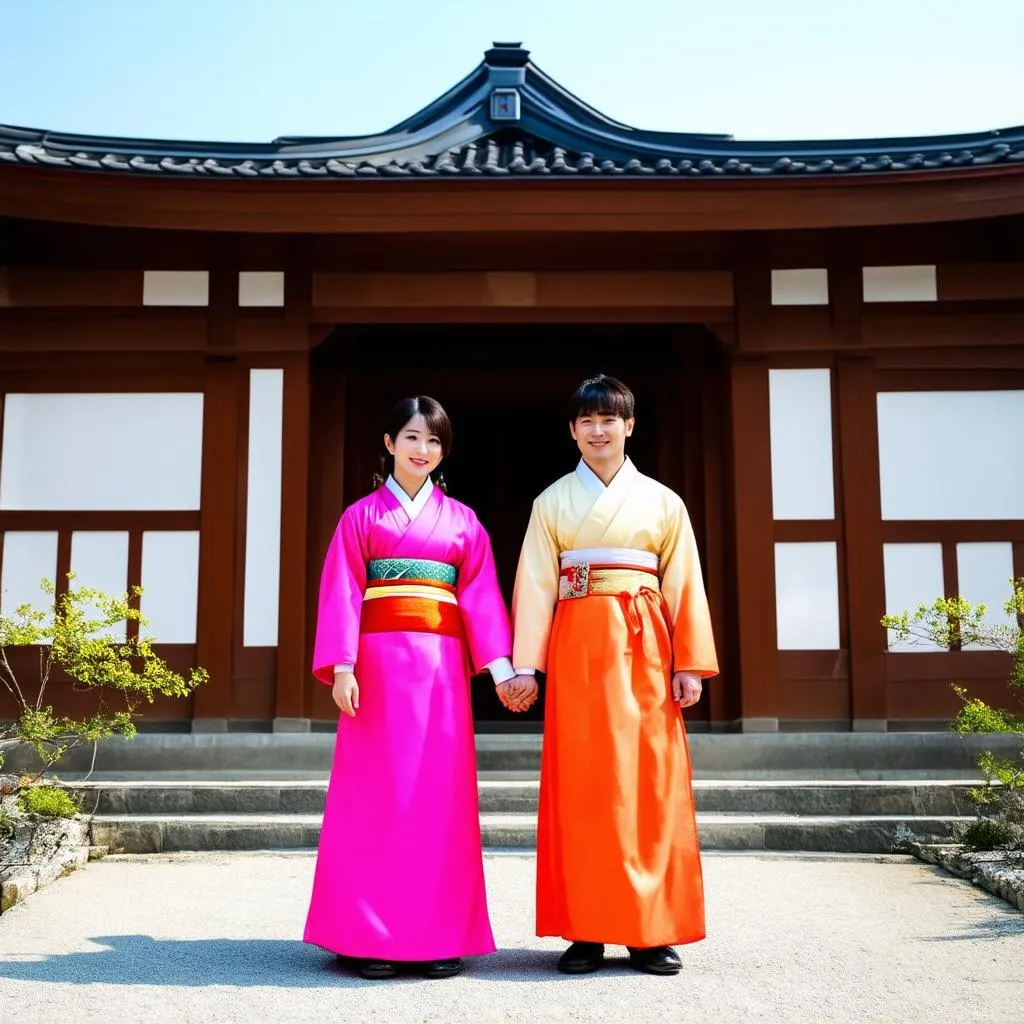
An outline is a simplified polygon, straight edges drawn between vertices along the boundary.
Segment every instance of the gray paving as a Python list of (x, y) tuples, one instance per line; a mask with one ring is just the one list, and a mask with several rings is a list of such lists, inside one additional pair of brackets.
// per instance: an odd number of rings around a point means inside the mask
[(598, 975), (567, 979), (552, 970), (561, 942), (532, 936), (533, 857), (521, 854), (490, 854), (486, 860), (493, 921), (501, 952), (471, 961), (462, 977), (447, 981), (366, 982), (338, 970), (331, 956), (299, 942), (314, 861), (308, 853), (211, 853), (109, 858), (58, 882), (0, 918), (0, 1018), (6, 1024), (62, 1020), (127, 1024), (155, 1020), (202, 1024), (239, 1021), (352, 1022), (620, 1021), (682, 1024), (692, 1021), (767, 1022), (906, 1022), (948, 1019), (963, 1024), (1019, 1021), (1024, 984), (1019, 973), (1024, 949), (1024, 914), (938, 870), (907, 858), (706, 853), (704, 861), (710, 931), (709, 940), (681, 950), (685, 972), (675, 979), (650, 978), (630, 972), (617, 948), (613, 962)]

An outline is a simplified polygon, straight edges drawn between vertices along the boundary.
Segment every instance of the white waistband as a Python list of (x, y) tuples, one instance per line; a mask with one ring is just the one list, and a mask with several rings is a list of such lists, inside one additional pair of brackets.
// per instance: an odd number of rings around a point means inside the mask
[(561, 553), (560, 560), (562, 568), (569, 565), (582, 563), (624, 565), (657, 570), (659, 566), (659, 560), (657, 555), (646, 550), (623, 548), (590, 548), (569, 550)]

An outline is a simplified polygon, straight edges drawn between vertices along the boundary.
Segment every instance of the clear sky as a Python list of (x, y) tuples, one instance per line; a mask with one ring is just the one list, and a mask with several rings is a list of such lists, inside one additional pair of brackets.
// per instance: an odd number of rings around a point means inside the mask
[(431, 101), (471, 70), (493, 40), (522, 40), (536, 64), (581, 98), (613, 118), (644, 129), (731, 133), (740, 138), (843, 138), (975, 131), (1024, 124), (1024, 0), (504, 0), (120, 0), (0, 0), (0, 123), (81, 133), (167, 138), (267, 141), (280, 134), (355, 135), (382, 131)]

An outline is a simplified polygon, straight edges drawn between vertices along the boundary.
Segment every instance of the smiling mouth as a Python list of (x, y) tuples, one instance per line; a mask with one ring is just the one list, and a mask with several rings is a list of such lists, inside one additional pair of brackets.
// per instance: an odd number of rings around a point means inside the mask
[(427, 460), (410, 459), (412, 464), (418, 466), (424, 466), (428, 465)]

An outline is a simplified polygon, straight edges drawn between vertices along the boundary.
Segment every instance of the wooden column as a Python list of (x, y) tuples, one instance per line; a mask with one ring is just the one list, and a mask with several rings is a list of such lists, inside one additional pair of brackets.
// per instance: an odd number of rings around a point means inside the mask
[(879, 622), (884, 612), (884, 574), (880, 525), (880, 494), (875, 376), (873, 359), (858, 352), (863, 343), (863, 259), (854, 237), (837, 231), (828, 239), (828, 282), (833, 342), (840, 351), (835, 370), (838, 436), (837, 457), (838, 493), (841, 504), (842, 554), (846, 572), (845, 610), (849, 650), (851, 727), (855, 731), (884, 731), (886, 727), (886, 700), (883, 661), (885, 634)]
[[(345, 432), (347, 397), (347, 374), (340, 355), (327, 361), (314, 358), (310, 374), (311, 414), (307, 556), (307, 579), (306, 650), (311, 651), (314, 644), (318, 590), (324, 556), (344, 507)], [(305, 714), (312, 720), (330, 720), (338, 714), (327, 687), (307, 676)]]
[(883, 659), (885, 633), (879, 622), (885, 610), (883, 555), (882, 551), (876, 393), (873, 361), (868, 358), (840, 358), (836, 364), (839, 436), (839, 459), (847, 589), (846, 601), (850, 659), (852, 729), (856, 731), (885, 731), (887, 715)]
[(729, 390), (732, 450), (731, 478), (735, 516), (733, 549), (735, 558), (741, 729), (745, 731), (776, 731), (778, 727), (778, 682), (770, 434), (770, 420), (767, 349), (767, 334), (771, 316), (771, 260), (767, 240), (761, 235), (745, 241), (735, 267), (735, 316), (737, 348), (729, 368)]
[(281, 359), (284, 371), (283, 402), (281, 540), (280, 558), (279, 621), (275, 685), (275, 731), (306, 731), (310, 726), (304, 697), (310, 670), (311, 655), (307, 647), (307, 566), (310, 398), (309, 355), (312, 282), (307, 252), (300, 239), (287, 257), (285, 285), (285, 335), (290, 351)]
[(732, 721), (740, 715), (733, 660), (733, 629), (728, 612), (731, 568), (726, 557), (728, 518), (726, 511), (725, 484), (727, 413), (728, 402), (723, 372), (716, 366), (704, 372), (701, 408), (701, 435), (703, 447), (704, 501), (705, 577), (720, 669), (720, 674), (708, 686), (708, 712), (711, 730)]
[(242, 378), (234, 361), (213, 361), (207, 368), (205, 380), (201, 491), (198, 609), (196, 660), (209, 674), (209, 680), (195, 693), (193, 730), (198, 731), (225, 731), (231, 708), (234, 640), (230, 627), (237, 569), (235, 538), (239, 420), (239, 390)]
[(734, 550), (736, 570), (741, 728), (745, 731), (777, 731), (778, 723), (777, 645), (769, 424), (768, 366), (765, 360), (737, 356), (729, 369), (732, 443), (732, 484), (735, 512)]
[(193, 731), (225, 731), (231, 712), (234, 638), (231, 627), (236, 574), (239, 570), (235, 545), (240, 404), (239, 397), (243, 379), (237, 365), (236, 341), (238, 272), (236, 242), (231, 236), (216, 239), (209, 250), (210, 274), (206, 340), (200, 514), (199, 580), (196, 661), (209, 672), (209, 681), (195, 692)]

